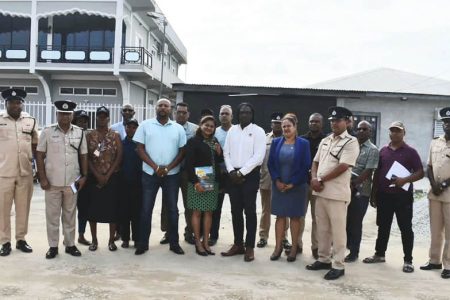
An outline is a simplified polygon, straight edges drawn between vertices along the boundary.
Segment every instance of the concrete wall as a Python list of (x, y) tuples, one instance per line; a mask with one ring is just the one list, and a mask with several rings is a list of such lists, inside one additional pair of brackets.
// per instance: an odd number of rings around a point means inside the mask
[(0, 78), (0, 86), (13, 86), (22, 87), (27, 86), (38, 87), (38, 94), (36, 95), (29, 95), (26, 97), (26, 101), (35, 102), (39, 101), (41, 102), (45, 102), (45, 97), (43, 88), (41, 83), (39, 80), (21, 79), (6, 79)]
[(130, 102), (131, 104), (141, 106), (145, 105), (146, 97), (146, 90), (143, 88), (139, 86), (132, 83), (130, 83)]
[[(90, 103), (98, 103), (119, 104), (123, 104), (122, 90), (120, 85), (118, 81), (93, 81), (71, 80), (55, 80), (51, 82), (52, 101), (63, 99), (70, 99), (76, 102), (81, 102), (88, 99)], [(81, 95), (60, 95), (59, 87), (66, 87), (89, 88), (115, 88), (117, 92), (116, 96), (103, 96)]]
[(377, 146), (383, 146), (389, 143), (389, 136), (388, 132), (390, 123), (397, 120), (402, 121), (406, 127), (406, 132), (405, 141), (419, 152), (422, 162), (426, 163), (428, 156), (429, 144), (433, 137), (435, 114), (435, 109), (444, 107), (450, 105), (449, 101), (444, 101), (408, 99), (407, 101), (402, 101), (398, 99), (374, 99), (339, 99), (338, 102), (342, 104), (350, 110), (364, 112), (381, 114), (379, 131), (380, 133), (380, 142)]

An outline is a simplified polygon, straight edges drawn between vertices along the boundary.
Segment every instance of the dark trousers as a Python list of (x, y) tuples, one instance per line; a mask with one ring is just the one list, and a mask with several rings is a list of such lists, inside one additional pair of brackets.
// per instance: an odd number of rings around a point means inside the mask
[(140, 235), (138, 246), (144, 249), (148, 249), (149, 239), (151, 231), (152, 215), (156, 197), (159, 188), (162, 188), (163, 196), (163, 202), (167, 205), (168, 209), (169, 222), (168, 226), (170, 246), (177, 245), (179, 240), (178, 233), (178, 209), (177, 205), (178, 197), (178, 191), (180, 183), (180, 174), (169, 175), (162, 177), (158, 177), (156, 174), (150, 175), (144, 172), (142, 176), (142, 207), (140, 216), (139, 237)]
[(375, 254), (379, 256), (385, 256), (390, 234), (391, 226), (394, 214), (395, 214), (401, 234), (404, 256), (404, 262), (412, 262), (412, 254), (414, 239), (414, 234), (412, 228), (413, 206), (413, 194), (409, 192), (392, 194), (390, 193), (379, 192), (377, 195), (377, 215), (378, 235), (375, 248), (376, 252)]
[(139, 220), (141, 208), (142, 196), (142, 186), (140, 182), (127, 182), (126, 180), (122, 180), (122, 195), (119, 204), (119, 211), (120, 231), (121, 237), (123, 241), (130, 241), (130, 224), (131, 226), (131, 231), (132, 235), (131, 239), (135, 242), (137, 242), (139, 238), (138, 230), (139, 226)]
[(84, 234), (85, 232), (86, 227), (87, 223), (87, 211), (89, 206), (88, 191), (86, 185), (83, 189), (78, 192), (77, 201), (77, 208), (78, 216), (77, 214), (78, 224), (78, 233), (80, 234)]
[(246, 227), (245, 247), (254, 248), (255, 246), (255, 240), (257, 228), (256, 201), (260, 177), (259, 166), (245, 176), (245, 181), (241, 184), (231, 184), (229, 192), (231, 205), (232, 218), (234, 237), (234, 245), (243, 245), (244, 225), (244, 220), (243, 213), (245, 213), (246, 221), (245, 223)]
[(368, 207), (369, 201), (369, 196), (356, 195), (352, 192), (352, 198), (350, 203), (347, 209), (347, 222), (346, 226), (347, 236), (347, 247), (353, 255), (358, 255), (359, 253), (362, 234), (363, 219), (366, 213)]
[(219, 233), (221, 216), (222, 208), (225, 195), (225, 193), (221, 191), (218, 195), (218, 202), (216, 210), (213, 213), (212, 218), (212, 222), (210, 234), (210, 239), (216, 239), (216, 241), (219, 237)]
[[(187, 172), (183, 171), (180, 174), (181, 178), (180, 187), (182, 194), (184, 210), (184, 213), (186, 225), (184, 232), (185, 237), (192, 236), (193, 234), (193, 230), (191, 221), (192, 219), (192, 210), (188, 209), (187, 204), (187, 193), (188, 185), (189, 181)], [(168, 232), (168, 211), (167, 206), (163, 200), (161, 211), (161, 231)]]

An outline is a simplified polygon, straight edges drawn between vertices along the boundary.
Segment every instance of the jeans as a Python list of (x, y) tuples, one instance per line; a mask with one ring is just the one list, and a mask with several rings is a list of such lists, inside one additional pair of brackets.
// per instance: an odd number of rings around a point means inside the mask
[(245, 176), (245, 181), (241, 184), (232, 184), (229, 191), (231, 206), (234, 237), (234, 245), (243, 245), (244, 225), (243, 211), (245, 212), (246, 220), (245, 226), (247, 231), (245, 241), (245, 247), (254, 248), (255, 246), (255, 240), (257, 228), (256, 201), (260, 178), (259, 167), (257, 167)]
[(391, 226), (394, 214), (396, 215), (397, 221), (401, 234), (405, 262), (412, 262), (412, 254), (414, 239), (414, 234), (412, 228), (413, 206), (413, 194), (410, 192), (390, 194), (392, 193), (377, 192), (377, 215), (378, 235), (376, 243), (376, 255), (381, 256), (385, 256), (390, 234)]
[(369, 197), (365, 196), (352, 194), (352, 199), (347, 209), (347, 221), (346, 225), (347, 237), (347, 247), (350, 251), (351, 254), (358, 255), (359, 253), (362, 234), (363, 219), (366, 213), (368, 207), (369, 201)]
[(178, 245), (179, 238), (178, 233), (178, 209), (177, 205), (178, 197), (178, 191), (180, 184), (180, 174), (169, 175), (162, 177), (158, 177), (156, 174), (150, 175), (144, 172), (142, 176), (142, 190), (143, 188), (142, 207), (140, 217), (139, 240), (138, 247), (148, 250), (149, 239), (151, 231), (152, 215), (156, 197), (159, 188), (162, 188), (163, 195), (162, 198), (168, 208), (169, 224), (169, 241), (171, 246)]

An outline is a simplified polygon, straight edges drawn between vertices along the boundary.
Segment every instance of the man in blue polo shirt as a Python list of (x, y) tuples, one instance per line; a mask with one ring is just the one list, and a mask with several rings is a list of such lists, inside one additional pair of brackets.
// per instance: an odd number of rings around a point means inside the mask
[(169, 232), (170, 250), (177, 254), (185, 254), (179, 244), (178, 229), (178, 210), (177, 206), (178, 196), (178, 191), (180, 183), (180, 162), (182, 161), (184, 154), (183, 148), (186, 143), (186, 135), (182, 126), (169, 119), (171, 112), (171, 102), (167, 99), (159, 99), (156, 106), (156, 118), (145, 120), (139, 127), (132, 139), (137, 143), (137, 152), (143, 163), (142, 187), (143, 191), (143, 198), (139, 234), (139, 240), (135, 254), (139, 255), (144, 253), (148, 250), (149, 240), (151, 229), (152, 213), (158, 189), (162, 187), (163, 199), (168, 209), (169, 221)]

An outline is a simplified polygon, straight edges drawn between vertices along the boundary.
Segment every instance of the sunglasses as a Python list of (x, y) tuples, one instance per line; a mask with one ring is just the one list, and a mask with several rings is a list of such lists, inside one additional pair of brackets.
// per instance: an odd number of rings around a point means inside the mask
[(357, 128), (357, 131), (366, 131), (369, 129), (367, 128)]

